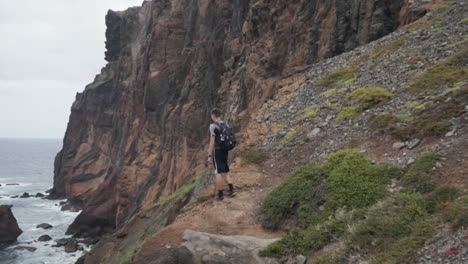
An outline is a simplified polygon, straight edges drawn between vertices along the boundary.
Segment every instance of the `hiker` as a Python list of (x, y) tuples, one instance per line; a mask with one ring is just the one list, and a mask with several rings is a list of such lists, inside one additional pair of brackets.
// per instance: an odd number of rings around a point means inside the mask
[(236, 142), (234, 134), (231, 129), (221, 118), (222, 113), (220, 109), (214, 108), (211, 112), (211, 118), (214, 123), (210, 124), (209, 128), (210, 136), (210, 143), (208, 153), (208, 162), (213, 164), (216, 176), (216, 187), (217, 193), (214, 199), (221, 201), (224, 199), (223, 187), (223, 183), (227, 183), (229, 190), (229, 196), (232, 197), (236, 195), (232, 182), (232, 179), (229, 173), (228, 158), (228, 151), (235, 147)]

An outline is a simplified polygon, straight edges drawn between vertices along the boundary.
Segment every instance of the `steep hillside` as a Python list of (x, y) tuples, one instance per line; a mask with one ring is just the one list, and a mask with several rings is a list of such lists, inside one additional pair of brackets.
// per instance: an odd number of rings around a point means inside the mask
[[(238, 197), (219, 203), (212, 201), (213, 185), (208, 185), (195, 193), (190, 203), (161, 224), (159, 212), (175, 208), (167, 205), (185, 195), (177, 192), (158, 206), (142, 212), (128, 222), (118, 233), (103, 239), (85, 259), (86, 263), (236, 263), (245, 258), (251, 259), (260, 248), (250, 248), (238, 234), (262, 239), (261, 245), (275, 238), (285, 239), (261, 254), (280, 258), (262, 258), (256, 263), (303, 263), (304, 258), (295, 258), (294, 254), (304, 254), (309, 264), (322, 259), (320, 263), (383, 263), (395, 263), (403, 258), (411, 263), (425, 263), (428, 258), (434, 263), (462, 263), (467, 250), (463, 224), (467, 217), (463, 193), (467, 188), (467, 87), (468, 81), (467, 60), (468, 28), (466, 22), (468, 7), (463, 1), (451, 1), (433, 11), (420, 20), (376, 41), (330, 59), (312, 65), (309, 69), (281, 77), (277, 92), (254, 113), (244, 132), (239, 154), (233, 162), (234, 177), (239, 189)], [(414, 222), (398, 222), (395, 226), (403, 231), (385, 247), (374, 246), (382, 238), (365, 219), (370, 219), (378, 229), (378, 223), (393, 220), (375, 218), (375, 215), (393, 214), (385, 211), (415, 213)], [(272, 203), (278, 208), (284, 203), (286, 209), (284, 214), (273, 215), (274, 225), (268, 225), (267, 197), (277, 197)], [(301, 230), (313, 230), (316, 222), (325, 226), (327, 233), (301, 233)], [(358, 227), (361, 233), (346, 233), (343, 223)], [(455, 233), (446, 226), (451, 222), (462, 225)], [(334, 156), (328, 155), (347, 148), (355, 148), (360, 151), (340, 152)], [(443, 200), (452, 215), (440, 212)], [(210, 181), (209, 175), (201, 174), (195, 180)], [(324, 222), (320, 215), (340, 220), (335, 222)], [(408, 233), (402, 223), (422, 233)], [(341, 207), (360, 209), (357, 216)], [(195, 184), (190, 183), (181, 190), (195, 189)], [(314, 161), (321, 165), (328, 160), (325, 166), (314, 165), (302, 166)], [(348, 189), (340, 185), (341, 180), (354, 188)], [(292, 188), (274, 189), (281, 183)], [(405, 215), (396, 214), (395, 219), (407, 219)], [(374, 237), (366, 237), (365, 232), (374, 233)], [(461, 195), (453, 205), (450, 200)], [(380, 254), (382, 250), (394, 255)], [(306, 207), (299, 206), (304, 199)], [(226, 236), (213, 236), (204, 232)], [(351, 240), (351, 248), (345, 245)], [(237, 251), (230, 250), (235, 244)], [(301, 196), (301, 192), (312, 196)]]

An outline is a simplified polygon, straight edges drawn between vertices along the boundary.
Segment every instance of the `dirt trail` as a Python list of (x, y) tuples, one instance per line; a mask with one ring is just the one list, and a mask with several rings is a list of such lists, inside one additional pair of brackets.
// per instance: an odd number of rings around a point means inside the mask
[(181, 242), (183, 232), (187, 229), (215, 234), (226, 235), (245, 235), (254, 236), (260, 238), (280, 238), (285, 234), (281, 232), (271, 232), (263, 229), (260, 223), (258, 213), (258, 209), (262, 200), (274, 186), (273, 181), (263, 174), (257, 166), (241, 164), (240, 159), (236, 159), (231, 165), (231, 174), (236, 188), (237, 194), (234, 198), (226, 197), (223, 202), (213, 200), (215, 191), (214, 184), (210, 184), (202, 189), (196, 201), (186, 206), (176, 218), (173, 223), (164, 228), (146, 241), (144, 245), (139, 252), (136, 262), (140, 259), (150, 255), (158, 249), (178, 246)]

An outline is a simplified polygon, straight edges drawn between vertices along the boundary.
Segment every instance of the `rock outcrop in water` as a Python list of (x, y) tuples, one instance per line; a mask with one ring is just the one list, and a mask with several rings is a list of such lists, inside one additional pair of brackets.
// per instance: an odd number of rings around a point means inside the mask
[(7, 243), (16, 241), (17, 237), (22, 234), (23, 231), (18, 227), (17, 221), (13, 214), (11, 210), (12, 205), (0, 205), (0, 243)]

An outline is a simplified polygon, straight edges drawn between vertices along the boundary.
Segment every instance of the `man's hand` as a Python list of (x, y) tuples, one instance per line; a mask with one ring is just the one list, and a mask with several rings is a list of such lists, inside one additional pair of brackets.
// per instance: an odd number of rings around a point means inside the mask
[(212, 157), (208, 157), (208, 161), (207, 159), (208, 163), (212, 163)]

